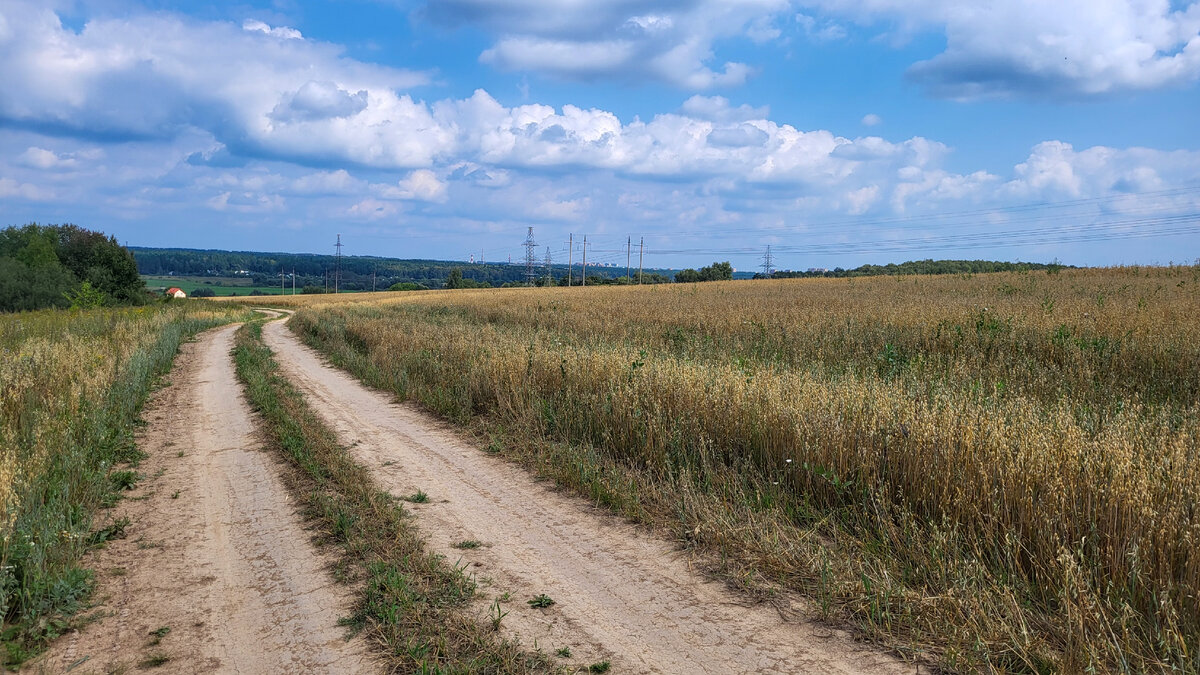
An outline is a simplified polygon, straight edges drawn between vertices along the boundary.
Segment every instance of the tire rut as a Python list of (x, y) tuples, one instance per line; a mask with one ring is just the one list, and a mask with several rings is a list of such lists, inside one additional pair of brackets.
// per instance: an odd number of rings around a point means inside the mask
[[(261, 448), (255, 428), (257, 422), (243, 396), (230, 356), (236, 325), (201, 333), (196, 341), (184, 345), (171, 374), (172, 384), (154, 394), (143, 415), (148, 422), (137, 443), (148, 455), (138, 470), (150, 477), (118, 505), (115, 515), (131, 518), (126, 537), (88, 555), (87, 566), (99, 570), (97, 596), (107, 616), (59, 640), (34, 668), (46, 672), (107, 672), (123, 670), (157, 655), (169, 657), (163, 672), (274, 673), (369, 672), (378, 669), (361, 640), (347, 641), (336, 620), (349, 612), (348, 592), (334, 584), (326, 570), (331, 561), (314, 549), (284, 486), (282, 462)], [(171, 629), (155, 646), (149, 633), (164, 626)]]
[[(853, 641), (847, 633), (808, 620), (784, 620), (776, 607), (752, 604), (693, 569), (688, 553), (574, 497), (564, 495), (503, 460), (484, 454), (445, 425), (410, 405), (394, 403), (389, 395), (366, 388), (351, 376), (332, 367), (289, 332), (281, 320), (266, 325), (263, 336), (286, 375), (309, 399), (312, 406), (391, 493), (401, 496), (424, 491), (430, 502), (410, 505), (431, 547), (476, 575), (493, 599), (509, 594), (501, 629), (528, 647), (537, 646), (549, 652), (567, 646), (581, 664), (608, 660), (617, 672), (660, 673), (850, 673), (911, 672), (914, 667), (876, 649)], [(544, 592), (556, 601), (552, 608), (532, 609), (526, 601)], [(477, 539), (481, 548), (458, 551), (453, 543)], [(488, 620), (491, 604), (479, 607), (480, 620)], [(801, 615), (799, 607), (785, 615)]]

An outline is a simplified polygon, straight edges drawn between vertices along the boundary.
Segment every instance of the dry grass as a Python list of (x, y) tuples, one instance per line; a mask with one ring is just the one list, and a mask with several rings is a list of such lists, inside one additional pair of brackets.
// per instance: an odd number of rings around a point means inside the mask
[(131, 432), (137, 414), (155, 378), (167, 371), (181, 341), (205, 328), (230, 321), (245, 313), (238, 308), (182, 303), (146, 307), (73, 311), (50, 310), (0, 316), (0, 481), (0, 505), (4, 510), (0, 528), (0, 607), (4, 620), (5, 663), (19, 663), (67, 625), (65, 615), (78, 608), (90, 589), (90, 573), (77, 566), (83, 551), (104, 539), (106, 530), (93, 531), (93, 510), (110, 502), (121, 481), (137, 476), (132, 470), (112, 471), (119, 464), (138, 460)]
[(356, 296), (350, 305), (305, 298), (291, 326), (365, 380), (418, 400), (455, 420), (476, 424), (531, 465), (636, 518), (671, 529), (688, 540), (723, 554), (726, 575), (752, 587), (768, 582), (809, 593), (824, 609), (902, 650), (928, 653), (946, 668), (970, 670), (1200, 670), (1200, 526), (1195, 511), (1200, 488), (1200, 267), (1171, 267), (926, 277), (748, 282), (641, 288), (523, 289)]

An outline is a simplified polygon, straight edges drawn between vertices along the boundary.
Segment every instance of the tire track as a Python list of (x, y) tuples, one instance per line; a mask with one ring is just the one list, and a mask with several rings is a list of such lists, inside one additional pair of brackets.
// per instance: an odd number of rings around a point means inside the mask
[[(170, 658), (161, 669), (168, 672), (272, 673), (370, 672), (377, 669), (360, 640), (348, 642), (336, 620), (349, 612), (348, 591), (335, 585), (325, 570), (330, 561), (314, 549), (282, 481), (282, 463), (262, 449), (255, 432), (256, 421), (241, 392), (230, 354), (236, 325), (208, 331), (183, 347), (171, 376), (173, 384), (155, 393), (144, 414), (148, 424), (137, 443), (149, 456), (138, 469), (150, 478), (118, 506), (115, 515), (131, 518), (126, 537), (90, 554), (87, 566), (100, 570), (97, 595), (110, 615), (62, 638), (35, 667), (45, 672), (105, 672), (120, 671), (159, 655)], [(150, 632), (163, 627), (171, 628), (156, 646)]]
[[(468, 567), (496, 598), (508, 593), (511, 601), (495, 606), (509, 613), (501, 620), (505, 633), (550, 652), (566, 646), (584, 664), (608, 659), (618, 672), (803, 673), (911, 672), (913, 667), (875, 649), (855, 643), (846, 633), (807, 621), (784, 622), (776, 609), (764, 605), (746, 606), (738, 596), (691, 569), (687, 553), (581, 501), (552, 490), (523, 471), (466, 443), (448, 427), (409, 405), (395, 404), (387, 394), (367, 389), (350, 375), (331, 367), (276, 320), (265, 327), (264, 338), (285, 373), (361, 461), (397, 496), (426, 491), (430, 502), (411, 506), (433, 549)], [(557, 601), (548, 609), (534, 609), (525, 602), (543, 592)], [(460, 551), (452, 544), (467, 540), (480, 541), (479, 549)], [(490, 606), (480, 608), (481, 621), (492, 616)]]

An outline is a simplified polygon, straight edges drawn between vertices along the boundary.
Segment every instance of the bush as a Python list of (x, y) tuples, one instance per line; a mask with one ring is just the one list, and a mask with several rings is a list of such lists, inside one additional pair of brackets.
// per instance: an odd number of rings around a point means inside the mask
[(429, 290), (429, 288), (422, 284), (411, 282), (402, 282), (391, 285), (387, 290), (392, 291), (406, 291)]
[(196, 288), (190, 295), (194, 298), (206, 298), (215, 297), (215, 292), (210, 288)]

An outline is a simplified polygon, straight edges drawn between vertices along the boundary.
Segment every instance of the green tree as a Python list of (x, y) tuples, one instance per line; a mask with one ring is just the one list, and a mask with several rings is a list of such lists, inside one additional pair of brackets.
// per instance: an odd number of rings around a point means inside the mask
[(77, 282), (71, 274), (55, 262), (53, 265), (31, 267), (15, 258), (0, 257), (0, 311), (19, 311), (32, 310), (50, 307), (67, 307), (70, 303), (65, 294), (77, 287)]
[(727, 261), (723, 262), (715, 262), (711, 265), (700, 269), (699, 272), (700, 280), (705, 281), (718, 281), (731, 280), (733, 275), (733, 269), (730, 262)]
[(137, 304), (146, 301), (145, 286), (139, 275), (132, 254), (113, 238), (72, 225), (46, 225), (30, 224), (22, 227), (11, 227), (0, 230), (0, 311), (21, 311), (47, 307), (90, 306), (98, 301), (105, 303)]
[(97, 289), (119, 302), (127, 304), (141, 303), (145, 297), (145, 285), (139, 275), (135, 259), (127, 249), (119, 245), (115, 237), (106, 236), (102, 233), (87, 230), (74, 225), (56, 226), (58, 244), (56, 250), (59, 261), (81, 281), (88, 281)]
[(448, 289), (455, 289), (464, 288), (463, 274), (460, 268), (454, 268), (449, 271), (445, 286)]

